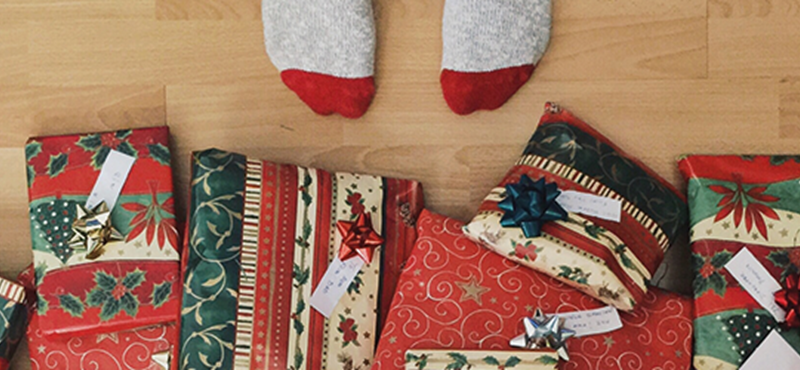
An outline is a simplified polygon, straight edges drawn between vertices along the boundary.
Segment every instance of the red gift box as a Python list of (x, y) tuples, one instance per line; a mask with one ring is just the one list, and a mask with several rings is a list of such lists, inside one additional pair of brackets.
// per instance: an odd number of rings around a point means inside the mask
[[(31, 138), (26, 147), (33, 257), (36, 275), (35, 279), (39, 329), (47, 336), (80, 336), (92, 334), (117, 332), (174, 321), (179, 309), (179, 266), (178, 237), (174, 214), (172, 177), (167, 127), (160, 127), (93, 134)], [(81, 212), (112, 150), (131, 156), (135, 161), (121, 189), (117, 203), (110, 206), (110, 225), (120, 233), (121, 240), (110, 243), (93, 253), (74, 239), (81, 234), (76, 222), (82, 219)]]
[[(373, 370), (392, 370), (405, 368), (407, 349), (422, 348), (426, 349), (497, 350), (511, 349), (509, 340), (524, 332), (521, 319), (532, 315), (538, 307), (547, 314), (562, 313), (600, 308), (603, 304), (565, 284), (521, 266), (475, 244), (462, 234), (460, 222), (424, 211), (417, 222), (418, 239), (399, 281), (396, 294), (379, 343)], [(629, 313), (620, 312), (623, 328), (609, 333), (570, 339), (567, 343), (571, 360), (560, 364), (562, 370), (589, 369), (689, 369), (692, 344), (691, 300), (652, 288), (637, 308)]]
[[(178, 370), (177, 361), (172, 361), (178, 338), (177, 323), (170, 323), (137, 330), (69, 338), (47, 338), (40, 328), (40, 318), (36, 311), (35, 302), (29, 302), (29, 314), (31, 319), (27, 331), (28, 344), (32, 370), (52, 369), (67, 370), (99, 369), (106, 370)], [(18, 280), (30, 290), (33, 290), (34, 274), (32, 265), (20, 274)]]

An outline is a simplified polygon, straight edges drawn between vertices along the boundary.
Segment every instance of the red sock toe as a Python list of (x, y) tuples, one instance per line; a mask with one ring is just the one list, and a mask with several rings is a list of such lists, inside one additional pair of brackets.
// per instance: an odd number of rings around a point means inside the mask
[(347, 118), (359, 118), (365, 114), (375, 94), (374, 78), (370, 77), (350, 79), (346, 78), (341, 78), (323, 74), (298, 70), (286, 70), (281, 73), (281, 78), (286, 85), (297, 94), (299, 98), (307, 104), (312, 110), (321, 115), (329, 115), (333, 113), (338, 113)]
[(531, 78), (534, 69), (534, 65), (524, 65), (488, 72), (461, 72), (444, 69), (441, 74), (440, 79), (445, 100), (453, 112), (462, 115), (470, 114), (477, 110), (493, 110), (502, 106), (523, 85)]

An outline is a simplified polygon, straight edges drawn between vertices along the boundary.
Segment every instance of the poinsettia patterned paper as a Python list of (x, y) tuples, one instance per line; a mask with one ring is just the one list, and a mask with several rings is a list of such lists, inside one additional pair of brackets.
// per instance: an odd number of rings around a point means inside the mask
[[(370, 365), (383, 314), (387, 311), (402, 264), (415, 239), (414, 219), (422, 205), (422, 190), (417, 182), (345, 173), (330, 173), (319, 170), (249, 159), (241, 155), (213, 150), (193, 154), (189, 233), (185, 255), (180, 365), (182, 369), (366, 369)], [(385, 241), (375, 252), (372, 262), (363, 266), (328, 320), (309, 306), (309, 299), (334, 256), (338, 255), (342, 239), (337, 222), (353, 222), (364, 213), (371, 215), (372, 227)]]
[[(548, 103), (539, 125), (520, 159), (496, 188), (491, 191), (482, 204), (477, 215), (465, 228), (466, 234), (490, 249), (516, 262), (557, 278), (583, 292), (621, 310), (630, 310), (645, 297), (648, 285), (668, 249), (685, 234), (687, 211), (683, 195), (644, 164), (626, 154), (602, 135), (566, 110)], [(544, 223), (540, 237), (527, 237), (521, 228), (502, 226), (505, 213), (499, 205), (509, 197), (505, 186), (519, 183), (524, 176), (556, 184), (559, 190), (572, 190), (615, 200), (621, 204), (621, 218), (619, 222), (571, 213), (565, 219)]]
[[(32, 370), (54, 369), (65, 370), (166, 370), (177, 369), (177, 363), (172, 355), (177, 344), (178, 330), (175, 322), (136, 330), (68, 338), (47, 338), (39, 328), (39, 316), (36, 312), (36, 301), (29, 302), (31, 322), (27, 327), (27, 336)], [(33, 293), (35, 279), (33, 265), (19, 274), (18, 281)]]
[(800, 157), (776, 156), (716, 156), (692, 155), (681, 160), (679, 166), (688, 183), (689, 203), (691, 218), (692, 261), (696, 275), (693, 287), (695, 299), (695, 366), (698, 370), (715, 369), (737, 369), (749, 357), (771, 330), (781, 330), (784, 338), (800, 353), (800, 329), (781, 329), (769, 312), (759, 305), (752, 296), (743, 289), (724, 267), (734, 255), (746, 247), (778, 282), (783, 282), (788, 275), (800, 273), (800, 248), (797, 243), (800, 232)]
[[(167, 127), (161, 127), (94, 134), (31, 138), (25, 148), (29, 187), (30, 217), (40, 329), (45, 335), (85, 335), (94, 333), (113, 332), (172, 321), (179, 310), (178, 236), (175, 223)], [(98, 259), (87, 259), (87, 251), (71, 249), (69, 241), (73, 236), (72, 225), (77, 216), (78, 207), (84, 205), (99, 175), (100, 169), (112, 149), (137, 158), (111, 214), (111, 224), (123, 235), (124, 241), (109, 244)]]
[[(509, 340), (524, 332), (521, 319), (532, 316), (537, 308), (548, 314), (603, 308), (602, 303), (557, 280), (519, 265), (477, 245), (461, 233), (462, 223), (424, 210), (417, 221), (418, 239), (402, 273), (387, 321), (383, 331), (372, 370), (390, 370), (405, 369), (408, 362), (419, 360), (405, 356), (408, 350), (414, 354), (416, 349), (468, 350), (514, 350), (509, 345)], [(562, 370), (597, 369), (611, 370), (668, 369), (681, 370), (690, 368), (692, 331), (691, 318), (691, 300), (652, 288), (633, 312), (620, 314), (624, 328), (609, 333), (570, 339), (567, 344), (571, 361), (559, 365)]]

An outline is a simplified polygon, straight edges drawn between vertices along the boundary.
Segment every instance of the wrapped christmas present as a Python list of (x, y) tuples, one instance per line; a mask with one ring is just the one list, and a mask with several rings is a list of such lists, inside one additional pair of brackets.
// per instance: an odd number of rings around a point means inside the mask
[(184, 281), (180, 364), (182, 369), (212, 368), (217, 369), (363, 369), (371, 364), (375, 345), (403, 263), (415, 240), (415, 218), (423, 204), (421, 187), (418, 182), (346, 173), (331, 173), (320, 170), (251, 159), (241, 155), (214, 150), (193, 153), (187, 243), (183, 261)]
[(173, 321), (178, 313), (180, 297), (178, 239), (174, 215), (172, 176), (167, 127), (159, 127), (92, 134), (31, 138), (26, 146), (33, 258), (36, 271), (36, 298), (38, 306), (38, 328), (44, 336), (82, 336), (92, 334), (111, 333)]
[(25, 308), (26, 298), (26, 293), (25, 288), (21, 285), (12, 281), (0, 278), (0, 319), (2, 319), (2, 325), (0, 325), (0, 370), (4, 370), (9, 369), (10, 362), (18, 345), (24, 334), (27, 321), (27, 313)]
[[(644, 297), (636, 309), (630, 312), (621, 312), (596, 300), (553, 278), (524, 267), (477, 245), (461, 233), (462, 223), (424, 210), (417, 221), (418, 239), (401, 275), (394, 300), (382, 334), (372, 370), (408, 369), (409, 362), (419, 363), (419, 354), (431, 349), (454, 352), (482, 350), (498, 351), (519, 350), (517, 342), (521, 341), (521, 348), (536, 348), (537, 341), (547, 339), (545, 345), (537, 348), (556, 350), (559, 355), (550, 355), (547, 363), (557, 361), (561, 370), (590, 369), (689, 369), (691, 358), (691, 300), (653, 288)], [(542, 334), (537, 331), (549, 328)]]
[(677, 190), (642, 163), (623, 152), (607, 139), (567, 111), (548, 103), (546, 111), (522, 156), (496, 188), (485, 198), (476, 217), (464, 228), (465, 233), (488, 248), (516, 262), (561, 280), (593, 297), (622, 310), (629, 311), (646, 296), (649, 282), (663, 259), (665, 251), (674, 244), (686, 227), (687, 213), (684, 197)]
[[(695, 334), (694, 365), (698, 370), (715, 369), (739, 369), (760, 349), (764, 349), (771, 363), (770, 369), (782, 369), (774, 359), (797, 357), (800, 349), (800, 294), (796, 285), (800, 271), (800, 248), (798, 242), (800, 235), (800, 157), (778, 156), (691, 155), (680, 159), (679, 168), (688, 182), (688, 196), (691, 219), (692, 262), (695, 273), (693, 288), (695, 303)], [(769, 348), (761, 345), (771, 335), (777, 335), (774, 342), (795, 351), (784, 355), (775, 352), (780, 346)]]
[[(27, 330), (27, 336), (32, 370), (56, 369), (63, 370), (99, 369), (106, 370), (177, 370), (177, 362), (173, 361), (173, 352), (177, 348), (178, 330), (175, 322), (127, 331), (66, 338), (45, 337), (40, 329), (37, 303), (34, 299), (28, 305), (30, 320)], [(18, 279), (31, 293), (34, 289), (35, 275), (34, 268), (31, 266), (20, 274)]]
[(556, 370), (558, 362), (555, 352), (550, 350), (533, 351), (529, 350), (507, 351), (477, 350), (441, 350), (415, 349), (405, 352), (406, 363), (405, 370), (447, 370), (458, 369), (481, 370), (514, 369), (537, 370)]

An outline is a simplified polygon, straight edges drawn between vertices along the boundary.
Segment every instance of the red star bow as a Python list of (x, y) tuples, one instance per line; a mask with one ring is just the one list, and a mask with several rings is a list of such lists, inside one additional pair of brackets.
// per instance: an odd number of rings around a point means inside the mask
[(786, 325), (791, 328), (795, 328), (800, 327), (800, 287), (798, 287), (798, 280), (799, 276), (796, 274), (792, 274), (786, 277), (783, 289), (775, 293), (775, 299), (777, 304), (781, 307), (786, 310)]
[(373, 228), (370, 214), (361, 212), (355, 222), (345, 221), (337, 221), (337, 228), (342, 237), (342, 242), (339, 254), (339, 260), (344, 261), (357, 256), (360, 257), (368, 264), (372, 261), (374, 250), (385, 241)]

